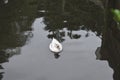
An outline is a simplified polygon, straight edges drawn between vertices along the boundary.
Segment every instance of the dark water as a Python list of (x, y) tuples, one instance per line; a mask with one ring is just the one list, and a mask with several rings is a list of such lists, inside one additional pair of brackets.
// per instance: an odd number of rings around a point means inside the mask
[[(104, 8), (101, 2), (97, 2), (93, 0), (65, 0), (38, 0), (40, 1), (32, 0), (19, 0), (3, 1), (1, 0), (0, 5), (0, 80), (119, 80), (120, 70), (119, 56), (120, 50), (119, 51), (120, 45), (119, 47), (120, 38), (118, 37), (119, 31), (115, 34), (114, 31), (110, 33), (113, 29), (102, 29), (105, 27), (104, 22)], [(49, 45), (53, 37), (59, 40), (63, 46), (63, 50), (58, 58), (49, 50)], [(114, 34), (117, 36), (113, 36)]]

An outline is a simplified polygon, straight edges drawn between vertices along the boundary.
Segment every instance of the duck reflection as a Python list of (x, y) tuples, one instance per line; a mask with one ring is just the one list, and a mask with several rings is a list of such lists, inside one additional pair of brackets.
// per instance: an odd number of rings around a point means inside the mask
[(60, 56), (59, 53), (54, 53), (55, 60), (56, 58), (57, 60)]

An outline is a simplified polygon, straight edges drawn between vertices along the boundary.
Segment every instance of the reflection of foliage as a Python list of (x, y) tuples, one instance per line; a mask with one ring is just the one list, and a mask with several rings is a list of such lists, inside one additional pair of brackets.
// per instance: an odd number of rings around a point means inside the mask
[(71, 31), (66, 34), (72, 39), (77, 39), (81, 37), (81, 35), (77, 34), (73, 34), (72, 31)]
[(38, 4), (35, 1), (37, 0), (32, 1), (34, 0), (24, 0), (26, 1), (22, 0), (18, 1), (19, 0), (12, 0), (10, 1), (6, 4), (3, 5), (2, 8), (0, 8), (0, 35), (1, 39), (0, 42), (1, 46), (0, 44), (0, 49), (13, 48), (20, 47), (24, 45), (25, 45), (26, 41), (31, 37), (31, 32), (32, 28), (31, 27), (32, 23), (34, 20), (36, 16), (35, 15), (35, 11), (37, 8), (38, 7), (34, 4)]
[[(0, 70), (3, 69), (4, 69), (2, 65), (2, 63), (8, 62), (8, 55), (6, 55), (5, 51), (2, 51), (1, 49), (0, 54)], [(2, 80), (4, 72), (0, 72), (0, 80)]]
[(101, 60), (107, 60), (109, 64), (109, 66), (113, 69), (114, 73), (113, 76), (114, 80), (119, 80), (120, 78), (120, 39), (119, 35), (120, 37), (120, 32), (119, 31), (117, 32), (113, 32), (115, 31), (109, 28), (110, 26), (104, 31), (102, 38), (102, 46), (98, 48), (97, 47), (96, 54), (97, 58)]
[(0, 72), (0, 80), (2, 80), (4, 72)]
[[(96, 51), (96, 55), (98, 59), (99, 58), (101, 60), (107, 60), (109, 64), (109, 65), (113, 70), (113, 80), (120, 80), (120, 31), (117, 27), (117, 23), (120, 24), (118, 23), (120, 19), (119, 20), (120, 16), (120, 11), (118, 9), (120, 8), (119, 4), (120, 6), (120, 0), (108, 0), (106, 7), (105, 14), (105, 26), (103, 30), (102, 37), (102, 43), (101, 47), (98, 47)], [(110, 11), (111, 7), (112, 9), (110, 13)]]
[[(101, 34), (102, 29), (104, 21), (103, 18), (103, 9), (99, 6), (95, 5), (93, 2), (86, 0), (82, 1), (84, 0), (73, 0), (75, 1), (71, 0), (40, 0), (39, 3), (39, 7), (38, 5), (39, 13), (38, 11), (39, 16), (43, 16), (44, 18), (44, 22), (46, 25), (44, 29), (50, 32), (56, 32), (58, 30), (64, 30), (62, 29), (66, 28), (68, 32), (68, 36), (71, 38), (76, 39), (80, 38), (81, 35), (79, 34), (73, 34), (72, 31), (84, 30), (88, 31), (90, 30), (94, 32), (97, 32), (97, 35), (100, 36)], [(82, 25), (82, 28), (81, 27)]]
[[(9, 58), (16, 54), (19, 54), (20, 53), (20, 49), (19, 51), (20, 48), (15, 48), (17, 49), (9, 49), (9, 52), (8, 49), (4, 50), (0, 50), (0, 69), (1, 70), (2, 69), (4, 69), (2, 65), (2, 63), (9, 62)], [(0, 79), (1, 80), (2, 80), (4, 72), (2, 72), (0, 71)]]
[(36, 4), (38, 3), (34, 2), (37, 0), (32, 1), (34, 0), (24, 0), (26, 1), (22, 0), (18, 1), (19, 0), (12, 0), (10, 1), (6, 4), (5, 4), (2, 1), (0, 4), (4, 4), (4, 5), (0, 5), (3, 7), (0, 7), (0, 13), (1, 11), (0, 16), (0, 42), (1, 46), (0, 44), (0, 50), (4, 50), (5, 52), (5, 53), (9, 54), (9, 57), (19, 52), (18, 47), (20, 48), (20, 47), (24, 46), (27, 41), (33, 36), (31, 32), (32, 29), (31, 26), (36, 16), (35, 15), (35, 11), (37, 8)]
[(51, 38), (52, 40), (53, 37), (57, 39), (58, 41), (63, 42), (64, 40), (65, 39), (61, 38), (65, 36), (65, 32), (64, 31), (60, 31), (59, 30), (55, 31), (51, 31), (53, 32), (48, 34), (48, 38)]
[[(19, 55), (20, 53), (21, 47), (25, 45), (28, 40), (33, 36), (31, 32), (32, 31), (32, 27), (31, 26), (33, 22), (36, 17), (37, 6), (37, 2), (36, 2), (37, 0), (9, 0), (9, 2), (7, 3), (2, 2), (5, 0), (0, 0), (0, 69), (3, 69), (2, 64), (3, 63), (8, 62), (11, 57), (15, 55)], [(3, 72), (0, 72), (0, 80), (1, 80), (3, 76)]]
[(116, 9), (112, 9), (111, 11), (113, 15), (114, 20), (117, 22), (119, 27), (120, 27), (120, 23), (119, 25), (120, 21), (120, 10)]
[(0, 51), (0, 63), (8, 62), (8, 55), (6, 55), (5, 51)]
[(8, 62), (9, 61), (8, 58), (12, 57), (14, 55), (19, 55), (21, 50), (20, 49), (22, 48), (18, 47), (15, 47), (17, 48), (9, 49), (11, 48), (7, 49), (4, 49), (0, 50), (0, 63)]
[[(31, 8), (31, 3), (29, 6), (29, 2), (30, 1), (26, 0), (25, 1), (23, 0), (19, 0), (21, 1), (16, 0), (12, 0), (7, 4), (5, 4), (1, 5), (3, 3), (0, 3), (0, 65), (0, 69), (5, 69), (2, 67), (2, 63), (9, 62), (9, 58), (10, 58), (15, 55), (19, 55), (20, 53), (20, 51), (21, 47), (25, 45), (28, 40), (32, 37), (31, 30), (32, 30), (31, 26), (33, 21), (34, 21), (35, 17), (36, 17), (34, 12), (36, 12), (33, 10), (36, 10), (36, 6), (32, 6)], [(0, 72), (0, 80), (2, 80), (4, 72)], [(28, 1), (27, 3), (26, 1), (27, 1)]]

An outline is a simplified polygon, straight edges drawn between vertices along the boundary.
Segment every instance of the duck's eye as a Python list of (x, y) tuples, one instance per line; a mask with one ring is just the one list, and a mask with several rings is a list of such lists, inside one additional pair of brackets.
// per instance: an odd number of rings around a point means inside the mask
[(60, 48), (58, 44), (57, 43), (56, 46), (59, 50)]
[(58, 48), (59, 48), (58, 44), (57, 47)]

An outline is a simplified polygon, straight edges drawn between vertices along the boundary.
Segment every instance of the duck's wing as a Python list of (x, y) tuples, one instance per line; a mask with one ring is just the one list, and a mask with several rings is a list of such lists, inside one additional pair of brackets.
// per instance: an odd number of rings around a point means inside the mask
[[(53, 52), (57, 53), (61, 51), (61, 49), (58, 49), (56, 45), (56, 44), (51, 43), (49, 46), (49, 49)], [(61, 48), (60, 45), (59, 47)]]
[(50, 43), (49, 47), (52, 52), (58, 52), (62, 51), (62, 47), (61, 42), (60, 44), (58, 40), (57, 42), (57, 40), (53, 38), (52, 42)]

